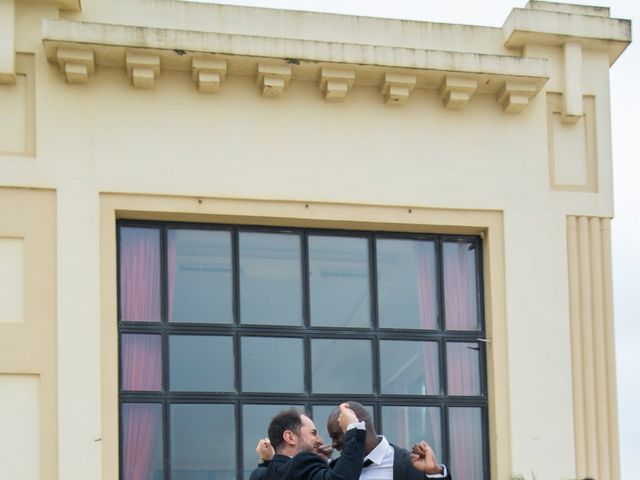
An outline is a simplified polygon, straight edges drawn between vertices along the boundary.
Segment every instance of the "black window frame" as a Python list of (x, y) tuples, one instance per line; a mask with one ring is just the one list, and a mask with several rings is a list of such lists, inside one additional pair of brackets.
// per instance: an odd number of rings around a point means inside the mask
[[(171, 472), (169, 411), (172, 403), (233, 404), (235, 420), (236, 480), (242, 480), (244, 471), (242, 409), (244, 404), (302, 404), (311, 414), (313, 405), (336, 405), (346, 399), (343, 394), (320, 394), (311, 392), (311, 339), (369, 339), (372, 343), (373, 394), (349, 394), (348, 398), (373, 407), (376, 429), (382, 435), (382, 406), (439, 407), (442, 438), (442, 455), (439, 461), (448, 465), (450, 458), (448, 411), (450, 407), (479, 407), (482, 421), (484, 480), (490, 479), (488, 400), (482, 238), (474, 235), (395, 232), (371, 230), (344, 230), (321, 228), (280, 227), (257, 225), (202, 223), (168, 221), (118, 220), (116, 224), (117, 246), (117, 275), (119, 432), (122, 432), (122, 404), (127, 403), (153, 403), (162, 405), (163, 437), (163, 480), (169, 480)], [(231, 234), (232, 296), (233, 324), (211, 324), (169, 323), (167, 311), (167, 232), (172, 229), (227, 231)], [(249, 325), (240, 323), (239, 234), (243, 232), (299, 234), (301, 238), (301, 268), (303, 325)], [(308, 239), (310, 235), (366, 238), (369, 251), (369, 275), (371, 328), (314, 326), (310, 324), (309, 246)], [(435, 248), (438, 307), (437, 330), (379, 327), (378, 311), (376, 239), (428, 240), (434, 242)], [(121, 321), (120, 276), (121, 254), (120, 230), (128, 227), (158, 229), (160, 237), (160, 272), (161, 322)], [(170, 334), (232, 336), (233, 342), (235, 392), (170, 392), (169, 387), (169, 338)], [(241, 392), (241, 339), (246, 336), (302, 338), (304, 347), (304, 393), (263, 393)], [(380, 356), (379, 344), (381, 340), (417, 340), (437, 342), (438, 347), (441, 394), (428, 396), (380, 393)], [(442, 242), (469, 242), (474, 245), (476, 264), (476, 304), (480, 329), (475, 331), (445, 330), (444, 280)], [(121, 338), (123, 334), (160, 334), (162, 351), (162, 392), (123, 391), (122, 386)], [(447, 396), (447, 375), (446, 346), (447, 342), (471, 342), (478, 344), (481, 396)], [(119, 434), (120, 478), (123, 478), (123, 440)], [(324, 419), (320, 419), (319, 430), (324, 433)]]

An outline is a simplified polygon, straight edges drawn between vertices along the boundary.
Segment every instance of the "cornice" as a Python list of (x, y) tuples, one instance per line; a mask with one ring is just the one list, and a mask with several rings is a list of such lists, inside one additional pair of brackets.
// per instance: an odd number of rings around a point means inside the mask
[[(461, 108), (466, 102), (451, 101), (451, 89), (460, 84), (468, 99), (474, 92), (497, 95), (504, 102), (504, 91), (511, 88), (526, 92), (526, 98), (537, 94), (549, 78), (549, 67), (546, 59), (395, 47), (228, 34), (59, 20), (43, 19), (42, 38), (48, 61), (59, 64), (62, 71), (77, 72), (78, 64), (86, 66), (85, 82), (95, 66), (122, 67), (132, 76), (127, 57), (144, 55), (152, 62), (158, 62), (155, 77), (162, 69), (192, 72), (195, 80), (194, 61), (225, 62), (225, 75), (257, 75), (265, 94), (280, 95), (290, 80), (317, 81), (327, 100), (338, 100), (344, 97), (353, 85), (379, 86), (388, 103), (403, 103), (414, 88), (438, 91), (445, 89), (443, 101), (450, 108)], [(275, 90), (263, 88), (275, 76), (279, 76)], [(272, 71), (277, 66), (281, 72), (266, 77), (261, 71)], [(66, 80), (77, 83), (79, 77), (75, 73)], [(77, 62), (69, 59), (70, 52), (77, 52)], [(392, 83), (394, 88), (398, 95), (388, 93)], [(394, 79), (393, 75), (404, 75), (399, 79)], [(154, 83), (144, 82), (147, 87)]]
[(579, 43), (583, 49), (603, 50), (608, 53), (611, 66), (631, 42), (631, 24), (629, 20), (609, 18), (609, 9), (604, 8), (536, 1), (532, 1), (523, 9), (515, 7), (505, 21), (503, 27), (503, 36), (506, 46), (512, 48), (521, 48), (528, 43), (541, 45), (562, 46), (568, 42)]

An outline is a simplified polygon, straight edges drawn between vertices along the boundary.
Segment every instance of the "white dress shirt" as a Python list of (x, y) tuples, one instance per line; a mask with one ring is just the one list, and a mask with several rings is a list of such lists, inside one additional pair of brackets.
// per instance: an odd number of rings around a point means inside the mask
[[(385, 437), (380, 435), (380, 441), (376, 447), (366, 456), (364, 460), (370, 460), (372, 463), (367, 467), (362, 469), (360, 480), (393, 480), (394, 450)], [(443, 474), (426, 475), (426, 479), (434, 479), (443, 478), (448, 474), (445, 465), (440, 465), (443, 469)]]

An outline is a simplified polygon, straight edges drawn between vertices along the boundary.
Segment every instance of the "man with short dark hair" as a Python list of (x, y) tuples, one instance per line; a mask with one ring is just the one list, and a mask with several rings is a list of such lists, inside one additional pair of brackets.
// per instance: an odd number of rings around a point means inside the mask
[[(389, 443), (385, 437), (377, 434), (374, 428), (371, 416), (367, 409), (358, 402), (349, 401), (348, 404), (360, 420), (365, 423), (366, 435), (364, 452), (365, 458), (364, 462), (365, 466), (362, 470), (359, 480), (426, 480), (430, 479), (451, 480), (451, 477), (445, 466), (437, 463), (434, 452), (425, 441), (415, 445), (412, 453)], [(344, 437), (339, 425), (338, 418), (340, 414), (335, 408), (330, 414), (327, 423), (327, 428), (332, 441), (333, 448), (341, 451), (344, 447)], [(334, 469), (340, 464), (342, 456), (335, 463)]]
[(266, 467), (260, 467), (251, 474), (250, 480), (357, 480), (362, 469), (364, 453), (365, 427), (348, 405), (343, 403), (337, 408), (336, 423), (343, 436), (343, 447), (340, 465), (330, 468), (326, 460), (316, 453), (323, 442), (312, 420), (306, 415), (294, 409), (284, 410), (273, 417), (268, 428), (269, 440), (260, 440), (257, 450), (262, 458), (268, 458), (272, 447), (275, 453)]

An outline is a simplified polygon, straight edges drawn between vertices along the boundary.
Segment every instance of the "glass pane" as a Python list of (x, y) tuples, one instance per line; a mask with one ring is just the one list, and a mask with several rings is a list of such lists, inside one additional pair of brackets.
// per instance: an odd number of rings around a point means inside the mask
[(162, 391), (162, 377), (161, 348), (160, 335), (149, 335), (123, 334), (121, 337), (121, 361), (122, 389), (132, 391)]
[(422, 241), (387, 239), (381, 239), (376, 242), (377, 262), (379, 317), (380, 326), (391, 328), (437, 329), (437, 322), (438, 303), (436, 287), (436, 275), (435, 244), (431, 241)]
[(304, 368), (303, 339), (295, 338), (253, 337), (242, 337), (241, 343), (242, 352), (241, 356), (242, 368), (242, 390), (246, 392), (282, 392), (299, 393), (304, 392)]
[(439, 361), (438, 356), (438, 346), (436, 342), (394, 341), (380, 341), (381, 394), (440, 395)]
[(366, 340), (311, 339), (312, 373), (312, 392), (317, 393), (337, 393), (341, 394), (358, 393), (372, 393), (373, 389), (371, 341)]
[(277, 325), (303, 325), (302, 305), (301, 238), (296, 234), (250, 233), (240, 233), (239, 238), (240, 262), (240, 300), (241, 322), (246, 324)]
[(479, 345), (476, 343), (467, 343), (449, 342), (447, 345), (447, 369), (448, 395), (481, 395), (481, 390), (480, 386)]
[(475, 243), (467, 242), (443, 242), (444, 284), (445, 308), (446, 329), (451, 330), (480, 330), (480, 325), (477, 308), (476, 261)]
[(235, 418), (233, 405), (172, 404), (170, 409), (171, 419), (171, 480), (235, 480), (236, 451), (235, 446)]
[(450, 467), (456, 478), (471, 480), (484, 480), (482, 420), (481, 408), (449, 407)]
[(160, 321), (161, 312), (160, 291), (160, 237), (158, 229), (151, 228), (121, 227), (120, 232), (120, 306), (121, 320), (126, 321), (155, 322)]
[(122, 428), (121, 437), (123, 458), (122, 459), (122, 480), (161, 480), (163, 476), (163, 461), (162, 440), (163, 436), (162, 419), (162, 405), (151, 403), (123, 403), (122, 408)]
[[(390, 442), (410, 450), (413, 444), (423, 440), (431, 446), (439, 462), (442, 462), (442, 449), (441, 416), (439, 407), (420, 407), (386, 406), (382, 408), (382, 416), (383, 432)], [(456, 478), (466, 478), (455, 471)]]
[(309, 236), (309, 252), (311, 323), (315, 326), (370, 327), (370, 316), (369, 252), (367, 240), (363, 238), (316, 236)]
[(231, 237), (229, 232), (200, 230), (169, 230), (167, 240), (167, 280), (169, 321), (185, 323), (233, 323), (232, 304)]
[[(272, 417), (279, 412), (292, 407), (304, 411), (303, 405), (245, 405), (242, 407), (243, 417), (243, 462), (244, 478), (248, 479), (252, 471), (257, 467), (259, 459), (255, 451), (258, 440), (268, 436), (267, 430)], [(315, 426), (320, 429), (318, 425)]]
[(212, 392), (235, 391), (234, 384), (234, 363), (232, 337), (214, 336), (172, 335), (169, 339), (170, 389), (174, 391), (191, 391)]

